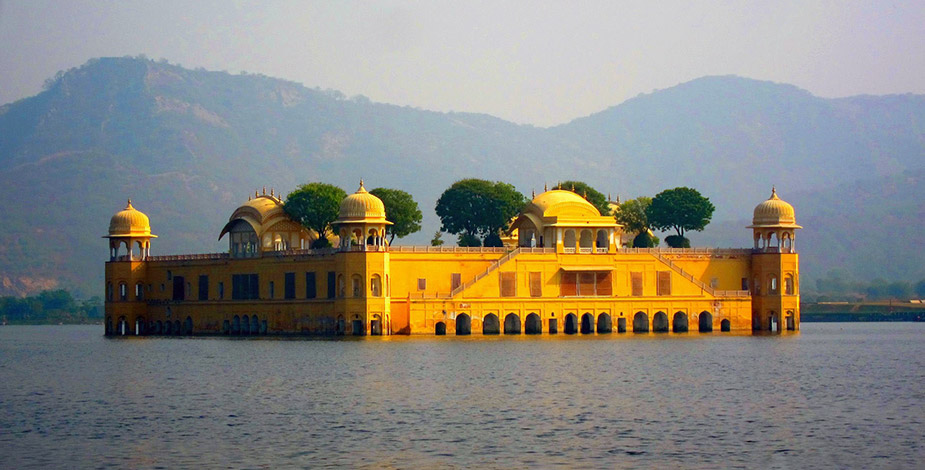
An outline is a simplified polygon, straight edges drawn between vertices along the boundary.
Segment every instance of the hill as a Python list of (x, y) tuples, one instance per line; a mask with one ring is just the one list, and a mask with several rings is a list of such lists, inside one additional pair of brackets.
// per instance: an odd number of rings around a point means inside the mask
[[(809, 227), (814, 213), (791, 195), (803, 191), (821, 191), (873, 176), (889, 177), (921, 168), (925, 144), (925, 97), (915, 95), (822, 99), (791, 86), (734, 77), (708, 77), (635, 98), (591, 116), (549, 129), (517, 125), (487, 115), (435, 112), (380, 103), (258, 75), (232, 75), (131, 58), (95, 59), (56, 78), (38, 95), (0, 107), (0, 183), (21, 202), (8, 202), (0, 220), (0, 294), (21, 294), (54, 287), (76, 288), (83, 295), (98, 294), (107, 250), (103, 239), (109, 217), (129, 198), (152, 218), (156, 253), (222, 251), (216, 234), (232, 210), (256, 189), (265, 186), (287, 192), (300, 183), (320, 179), (352, 191), (362, 176), (370, 186), (400, 187), (414, 194), (425, 214), (425, 230), (405, 242), (424, 243), (439, 225), (432, 209), (439, 194), (456, 179), (473, 176), (511, 182), (526, 193), (558, 180), (581, 179), (605, 192), (631, 198), (681, 184), (698, 188), (716, 203), (716, 221), (746, 218), (775, 182), (784, 197), (796, 205), (801, 223)], [(850, 247), (861, 255), (870, 247), (847, 237), (815, 247), (807, 230), (800, 251), (836, 253)], [(721, 222), (693, 243), (724, 238)], [(922, 259), (918, 253), (898, 248), (887, 259)], [(747, 245), (750, 235), (739, 225), (733, 233), (737, 246)], [(898, 222), (914, 226), (918, 220), (898, 214)], [(813, 225), (813, 232), (834, 233), (827, 225)], [(910, 246), (919, 246), (923, 236), (913, 232)], [(872, 234), (870, 225), (851, 231)]]

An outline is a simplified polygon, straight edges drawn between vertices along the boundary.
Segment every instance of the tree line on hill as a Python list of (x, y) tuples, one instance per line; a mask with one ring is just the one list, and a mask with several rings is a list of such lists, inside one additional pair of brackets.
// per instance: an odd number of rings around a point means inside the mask
[(815, 289), (803, 289), (807, 292), (802, 296), (803, 300), (813, 302), (842, 301), (854, 302), (895, 300), (906, 301), (913, 299), (925, 299), (925, 279), (914, 282), (900, 280), (896, 281), (888, 281), (880, 278), (869, 281), (860, 281), (852, 279), (845, 270), (830, 270), (825, 277), (817, 279), (815, 283)]
[(0, 323), (9, 324), (78, 323), (94, 323), (103, 317), (103, 302), (101, 298), (96, 296), (85, 300), (76, 300), (69, 291), (63, 289), (42, 291), (38, 295), (23, 298), (10, 296), (0, 297)]
[[(653, 197), (641, 197), (617, 204), (596, 189), (581, 181), (567, 181), (556, 184), (553, 189), (572, 191), (587, 200), (603, 215), (613, 216), (628, 232), (636, 234), (632, 242), (633, 247), (658, 247), (659, 239), (652, 234), (652, 229), (676, 232), (664, 240), (671, 247), (690, 247), (690, 242), (684, 235), (690, 231), (702, 231), (710, 221), (715, 208), (709, 200), (694, 189), (683, 187), (664, 190)], [(441, 221), (441, 227), (432, 240), (432, 245), (443, 245), (442, 232), (458, 235), (457, 244), (464, 247), (502, 247), (501, 236), (510, 228), (509, 224), (529, 201), (509, 183), (472, 178), (457, 181), (444, 191), (436, 203), (435, 211)], [(327, 236), (330, 231), (330, 224), (337, 219), (341, 201), (348, 196), (343, 189), (328, 183), (312, 182), (300, 186), (287, 196), (284, 206), (286, 213), (307, 228), (321, 235), (312, 244), (312, 249), (332, 246)], [(385, 206), (386, 219), (393, 224), (386, 229), (390, 244), (396, 237), (401, 238), (421, 230), (422, 213), (417, 203), (410, 194), (402, 190), (389, 188), (375, 188), (369, 192), (380, 198)]]

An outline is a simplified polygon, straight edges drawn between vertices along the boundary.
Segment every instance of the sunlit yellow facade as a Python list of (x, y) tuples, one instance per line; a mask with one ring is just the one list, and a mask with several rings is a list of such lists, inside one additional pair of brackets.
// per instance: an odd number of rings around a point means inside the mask
[(621, 247), (622, 227), (573, 191), (550, 190), (534, 197), (512, 223), (512, 246), (493, 248), (387, 246), (385, 234), (388, 223), (382, 201), (366, 191), (361, 181), (360, 188), (343, 201), (330, 235), (335, 247), (316, 251), (306, 248), (318, 236), (290, 219), (282, 209), (283, 201), (274, 194), (256, 194), (234, 212), (219, 235), (230, 243), (226, 253), (162, 256), (150, 255), (152, 234), (147, 216), (130, 206), (113, 216), (110, 226), (110, 260), (106, 265), (106, 333), (111, 335), (180, 334), (246, 335), (535, 334), (600, 334), (636, 332), (786, 331), (800, 329), (799, 280), (794, 209), (775, 194), (754, 209), (752, 249), (637, 249)]

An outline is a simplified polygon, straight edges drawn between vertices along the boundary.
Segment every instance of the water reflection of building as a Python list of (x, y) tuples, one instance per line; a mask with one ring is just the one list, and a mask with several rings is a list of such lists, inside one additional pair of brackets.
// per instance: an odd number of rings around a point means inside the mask
[(476, 248), (387, 245), (385, 237), (386, 222), (383, 202), (361, 186), (341, 203), (339, 218), (332, 225), (335, 248), (312, 250), (307, 248), (316, 235), (289, 218), (282, 209), (283, 201), (273, 194), (256, 194), (234, 212), (219, 235), (229, 239), (228, 253), (152, 256), (149, 219), (130, 205), (112, 217), (109, 230), (110, 260), (106, 265), (106, 334), (193, 334), (258, 335), (338, 334), (356, 335), (423, 334), (547, 334), (758, 330), (763, 332), (800, 329), (798, 257), (794, 244), (796, 225), (793, 208), (775, 194), (755, 208), (752, 226), (754, 243), (753, 249), (637, 249), (620, 247), (622, 227), (574, 192), (553, 189), (536, 196), (513, 222), (517, 245), (503, 248)]

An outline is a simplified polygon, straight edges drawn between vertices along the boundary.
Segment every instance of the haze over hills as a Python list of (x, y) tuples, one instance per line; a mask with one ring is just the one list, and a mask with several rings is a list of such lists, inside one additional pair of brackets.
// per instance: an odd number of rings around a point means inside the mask
[(527, 195), (559, 180), (579, 179), (622, 198), (654, 194), (666, 188), (683, 185), (697, 188), (716, 204), (715, 222), (704, 234), (690, 234), (695, 245), (749, 246), (750, 236), (743, 223), (775, 183), (782, 197), (796, 205), (798, 221), (807, 228), (797, 235), (805, 281), (836, 267), (848, 267), (858, 278), (917, 279), (924, 277), (922, 219), (925, 209), (917, 192), (925, 172), (925, 95), (823, 99), (791, 86), (734, 77), (707, 77), (635, 98), (593, 115), (548, 129), (518, 125), (486, 115), (435, 112), (368, 101), (259, 75), (231, 75), (130, 58), (95, 59), (58, 77), (41, 94), (0, 107), (0, 182), (19, 202), (9, 201), (0, 218), (0, 294), (24, 293), (55, 286), (74, 288), (85, 295), (99, 294), (107, 251), (104, 235), (111, 215), (124, 207), (126, 197), (151, 217), (155, 253), (211, 252), (225, 249), (215, 238), (229, 214), (255, 190), (266, 186), (286, 193), (308, 180), (331, 182), (352, 193), (362, 176), (370, 187), (396, 187), (412, 192), (425, 214), (425, 230), (401, 243), (425, 243), (439, 225), (432, 208), (439, 194), (456, 179), (473, 176), (513, 183)]

